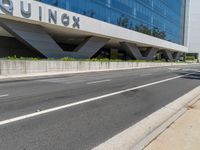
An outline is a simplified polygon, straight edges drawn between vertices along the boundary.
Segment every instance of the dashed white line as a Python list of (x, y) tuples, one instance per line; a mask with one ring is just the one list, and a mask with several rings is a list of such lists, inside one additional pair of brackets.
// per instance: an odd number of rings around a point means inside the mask
[(168, 69), (173, 71), (180, 70), (182, 68), (168, 68)]
[(152, 74), (141, 74), (140, 76), (142, 77), (154, 75)]
[(100, 83), (112, 81), (112, 79), (108, 79), (106, 80), (102, 80), (89, 82), (86, 84), (89, 84), (87, 85)]
[(6, 97), (10, 96), (7, 94), (3, 94), (5, 95), (0, 95), (0, 98)]
[(19, 121), (38, 116), (52, 112), (53, 112), (64, 109), (79, 105), (87, 103), (96, 101), (101, 99), (106, 98), (117, 95), (127, 92), (143, 88), (158, 84), (166, 82), (180, 78), (193, 74), (195, 73), (190, 73), (188, 74), (182, 75), (166, 79), (154, 82), (148, 84), (142, 85), (135, 87), (119, 91), (111, 93), (96, 97), (87, 99), (85, 100), (80, 101), (73, 103), (68, 104), (57, 107), (52, 108), (38, 112), (33, 113), (17, 117), (1, 121), (0, 122), (0, 126), (8, 124)]

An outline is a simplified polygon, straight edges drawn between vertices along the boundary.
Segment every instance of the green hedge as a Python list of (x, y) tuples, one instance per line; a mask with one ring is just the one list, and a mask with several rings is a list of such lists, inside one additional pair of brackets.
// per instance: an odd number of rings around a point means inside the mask
[(190, 60), (194, 61), (195, 60), (195, 56), (186, 56), (186, 60), (189, 60), (192, 61)]
[[(116, 59), (101, 58), (85, 59), (78, 59), (67, 57), (66, 57), (59, 59), (48, 58), (48, 59), (37, 58), (29, 57), (19, 57), (19, 58), (15, 56), (10, 56), (2, 58), (4, 60), (36, 60), (34, 61), (40, 60), (44, 60), (59, 61), (84, 61), (99, 62), (158, 62), (156, 63), (167, 62), (164, 60), (154, 60), (150, 61), (142, 60), (128, 60)], [(187, 60), (193, 60), (196, 58), (191, 57), (187, 57), (190, 58)]]

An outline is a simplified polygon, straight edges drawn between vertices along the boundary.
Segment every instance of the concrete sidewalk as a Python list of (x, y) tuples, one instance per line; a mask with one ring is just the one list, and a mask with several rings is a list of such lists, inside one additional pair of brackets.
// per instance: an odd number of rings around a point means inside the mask
[(147, 146), (145, 149), (146, 150), (200, 150), (200, 101), (199, 101), (187, 109), (189, 110), (188, 111), (176, 121), (164, 132)]

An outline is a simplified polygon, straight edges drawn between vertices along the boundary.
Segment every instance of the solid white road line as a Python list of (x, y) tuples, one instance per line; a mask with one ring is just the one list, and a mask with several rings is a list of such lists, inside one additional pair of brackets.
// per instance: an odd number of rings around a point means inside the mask
[(108, 80), (103, 80), (90, 82), (87, 83), (88, 85), (93, 84), (106, 82), (112, 81), (112, 79), (106, 79)]
[(6, 97), (10, 96), (7, 94), (3, 94), (5, 95), (0, 95), (0, 98)]
[(195, 102), (199, 100), (200, 96), (200, 86), (198, 86), (198, 87), (189, 92), (170, 103), (164, 106), (158, 110), (151, 114), (147, 116), (143, 119), (130, 127), (119, 133), (115, 135), (111, 138), (92, 149), (93, 150), (129, 150), (127, 149), (136, 150), (143, 150), (147, 145), (164, 131), (186, 111), (187, 111), (188, 106), (192, 106)]
[(87, 103), (96, 101), (101, 99), (106, 98), (117, 95), (134, 90), (143, 88), (158, 84), (166, 82), (180, 78), (193, 74), (195, 73), (190, 73), (188, 74), (182, 75), (166, 79), (154, 82), (148, 84), (142, 85), (135, 87), (119, 91), (108, 94), (107, 94), (100, 96), (92, 98), (91, 98), (84, 100), (73, 103), (68, 104), (57, 107), (52, 108), (38, 112), (33, 113), (17, 117), (9, 119), (2, 121), (0, 121), (0, 126), (3, 125), (15, 122), (26, 119), (30, 118), (44, 114), (45, 114), (56, 111), (68, 108), (79, 105)]

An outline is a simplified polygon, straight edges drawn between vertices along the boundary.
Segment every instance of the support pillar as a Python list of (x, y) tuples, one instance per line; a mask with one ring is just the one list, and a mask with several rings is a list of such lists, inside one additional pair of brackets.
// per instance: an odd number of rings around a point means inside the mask
[(168, 50), (164, 50), (163, 52), (165, 59), (167, 59), (169, 61), (173, 61), (180, 60), (180, 57), (182, 53), (180, 52), (173, 52)]
[(64, 57), (65, 53), (59, 45), (52, 39), (50, 35), (49, 36), (42, 27), (38, 25), (34, 25), (32, 24), (14, 21), (4, 19), (0, 19), (0, 24), (3, 28), (17, 39), (27, 46), (36, 51), (37, 51), (47, 58), (60, 58)]
[(153, 60), (156, 58), (154, 58), (158, 51), (157, 49), (153, 48), (148, 48), (145, 53), (145, 57), (144, 55), (145, 60)]
[(74, 51), (76, 52), (68, 52), (69, 56), (70, 55), (74, 58), (87, 59), (92, 58), (106, 43), (110, 40), (107, 38), (95, 37), (91, 37), (87, 39), (78, 46), (76, 47)]
[(139, 48), (135, 45), (124, 42), (122, 42), (121, 45), (122, 47), (130, 57), (135, 59), (138, 60), (154, 60), (154, 56), (155, 56), (158, 50), (154, 48), (148, 48), (145, 53), (144, 56), (142, 54)]
[(175, 60), (180, 60), (181, 53), (179, 52), (174, 52), (173, 57)]
[(164, 57), (167, 61), (173, 61), (174, 60), (173, 57), (172, 52), (167, 50), (165, 50), (163, 51)]
[(139, 49), (136, 45), (134, 45), (124, 42), (122, 42), (121, 45), (122, 47), (130, 57), (135, 59), (138, 60), (142, 60), (143, 58), (143, 57)]
[(53, 58), (57, 59), (65, 57), (70, 57), (84, 59), (88, 59), (95, 55), (109, 40), (110, 39), (98, 37), (91, 37), (87, 39), (74, 49), (75, 52), (65, 52), (54, 40), (41, 26), (32, 24), (13, 21), (5, 19), (0, 19), (0, 26), (1, 26), (18, 40), (22, 43), (41, 54), (42, 55), (47, 58)]

